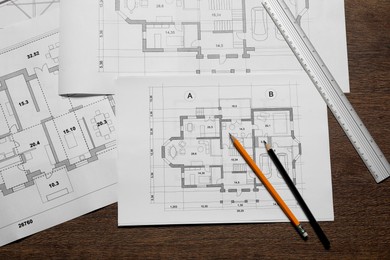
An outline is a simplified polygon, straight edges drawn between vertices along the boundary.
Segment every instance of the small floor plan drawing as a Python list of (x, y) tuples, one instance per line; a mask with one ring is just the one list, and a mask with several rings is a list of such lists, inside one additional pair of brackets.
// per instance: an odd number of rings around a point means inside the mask
[[(302, 187), (301, 163), (300, 158), (303, 152), (301, 147), (299, 125), (299, 107), (297, 103), (296, 84), (278, 86), (240, 86), (176, 87), (167, 86), (150, 88), (150, 113), (151, 171), (150, 175), (151, 189), (150, 203), (163, 203), (166, 210), (201, 210), (232, 209), (240, 210), (274, 206), (274, 200), (267, 194), (258, 192), (262, 185), (230, 141), (229, 133), (238, 138), (267, 177), (285, 195), (286, 188), (282, 178), (269, 158), (265, 149), (264, 141), (272, 145), (297, 186)], [(286, 199), (292, 206), (297, 205), (291, 195)]]
[[(264, 142), (270, 143), (304, 199), (311, 205), (318, 205), (315, 210), (321, 220), (333, 218), (330, 171), (329, 146), (326, 107), (311, 86), (311, 80), (304, 74), (285, 73), (275, 78), (275, 74), (253, 75), (217, 75), (162, 77), (151, 76), (121, 77), (116, 83), (116, 100), (118, 108), (118, 148), (120, 155), (117, 161), (119, 178), (118, 193), (118, 222), (120, 226), (179, 224), (277, 222), (288, 220), (262, 183), (248, 166), (230, 140), (230, 133), (238, 139), (298, 219), (305, 219), (304, 215), (287, 185), (268, 156)], [(131, 133), (121, 130), (132, 128)]]
[[(140, 74), (178, 73), (191, 74), (238, 73), (245, 74), (273, 70), (297, 70), (290, 51), (282, 36), (268, 16), (260, 1), (254, 0), (125, 0), (105, 1), (98, 1), (100, 6), (99, 19), (99, 71)], [(309, 22), (310, 0), (289, 0), (288, 4), (295, 13), (298, 21), (303, 27), (308, 28)], [(285, 61), (284, 63), (276, 62), (275, 61)]]
[(14, 23), (29, 19), (34, 18), (43, 14), (51, 10), (59, 7), (59, 0), (0, 0), (0, 27), (8, 26)]
[[(42, 67), (23, 68), (0, 76), (0, 196), (7, 196), (35, 185), (44, 203), (73, 192), (72, 184), (68, 177), (68, 173), (89, 163), (93, 163), (106, 153), (116, 148), (114, 123), (115, 113), (115, 103), (112, 96), (108, 96), (85, 98), (71, 98), (58, 96), (57, 91), (59, 65), (58, 56), (58, 31), (43, 37), (47, 44), (45, 48), (32, 45), (32, 52), (22, 56), (27, 66), (30, 60), (38, 59), (42, 60)], [(0, 58), (7, 56), (9, 52), (5, 51), (0, 54)]]

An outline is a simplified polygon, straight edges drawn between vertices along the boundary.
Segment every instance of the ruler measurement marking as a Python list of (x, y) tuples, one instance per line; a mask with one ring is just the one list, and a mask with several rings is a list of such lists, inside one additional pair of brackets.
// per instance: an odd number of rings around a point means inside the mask
[[(355, 119), (350, 112), (353, 112), (354, 110), (351, 105), (348, 108), (347, 104), (343, 103), (341, 98), (337, 95), (336, 95), (334, 100), (337, 104), (337, 100), (342, 102), (338, 105), (344, 106), (345, 110), (346, 111), (340, 111), (340, 113), (345, 112), (346, 112), (351, 116), (344, 118), (346, 122), (348, 119), (352, 119), (355, 123), (355, 126), (350, 124), (352, 123), (346, 123), (351, 127), (355, 127), (359, 124)], [(329, 92), (327, 96), (325, 92), (322, 92), (324, 97), (331, 96), (331, 94), (337, 94), (336, 89), (333, 89), (332, 86), (327, 86), (325, 83), (325, 88), (326, 86)], [(321, 61), (321, 66), (310, 54), (309, 56), (308, 63), (315, 64), (315, 63), (320, 67), (326, 67), (324, 63), (322, 62)], [(361, 132), (363, 139), (367, 139), (366, 140), (371, 147), (372, 147), (370, 143), (374, 141), (371, 139), (368, 140), (366, 136), (362, 133), (362, 128), (361, 130), (358, 126), (356, 129), (360, 132)], [(336, 83), (332, 76), (330, 74), (330, 77), (325, 77), (325, 82), (330, 84), (330, 82), (334, 82)], [(353, 138), (353, 135), (348, 133), (349, 131), (350, 130), (346, 129), (347, 135), (351, 138)], [(302, 37), (298, 30), (297, 31), (295, 27), (291, 28), (293, 29), (299, 34), (297, 35)], [(306, 46), (307, 50), (308, 49), (310, 48), (302, 38), (301, 39)], [(305, 69), (307, 73), (308, 73), (312, 74), (309, 69)], [(312, 65), (311, 68), (313, 69), (317, 69), (316, 67)], [(360, 127), (364, 125), (363, 124), (359, 122)], [(322, 71), (325, 75), (326, 76), (326, 71)], [(353, 143), (356, 144), (356, 140), (353, 140)], [(331, 101), (327, 98), (325, 99), (329, 102)], [(334, 111), (335, 114), (338, 115), (337, 111)], [(356, 148), (360, 150), (360, 149), (359, 145), (358, 147), (354, 147)], [(314, 79), (315, 74), (311, 77)], [(310, 60), (310, 59), (314, 59), (314, 62)], [(344, 96), (343, 92), (340, 96)], [(367, 158), (364, 158), (365, 161), (367, 161)], [(371, 167), (371, 164), (366, 166)], [(367, 151), (365, 152), (370, 152), (370, 149)], [(345, 126), (344, 122), (341, 123)], [(372, 148), (371, 151), (375, 152)], [(290, 42), (291, 45), (294, 42)], [(314, 54), (317, 51), (313, 51)], [(380, 160), (379, 163), (383, 163)], [(289, 19), (291, 24), (292, 21)], [(303, 38), (306, 39), (305, 35)], [(296, 24), (296, 21), (293, 22)], [(334, 93), (331, 91), (334, 90)], [(297, 53), (300, 57), (299, 53)], [(320, 76), (324, 76), (322, 75), (320, 74)], [(302, 59), (299, 60), (303, 61)], [(379, 156), (383, 157), (382, 155)], [(296, 48), (293, 49), (296, 50)]]
[[(333, 100), (331, 100), (327, 98), (327, 100), (330, 104), (332, 101), (335, 103), (340, 103), (336, 105), (339, 106), (344, 106), (345, 110), (345, 111), (340, 111), (340, 113), (347, 112), (350, 116), (350, 117), (343, 118), (347, 121), (349, 120), (347, 119), (351, 119), (355, 121), (355, 124), (357, 124), (356, 120), (352, 117), (351, 113), (348, 113), (350, 111), (354, 111), (352, 107), (351, 109), (351, 104), (348, 108), (347, 104), (343, 103), (341, 97), (337, 94), (336, 90), (329, 86), (331, 81), (335, 82), (335, 81), (332, 76), (328, 77), (322, 78), (322, 81), (329, 83), (328, 87), (325, 83), (325, 87), (327, 87), (328, 91), (328, 93), (322, 92), (323, 96), (325, 97), (329, 96), (333, 96)], [(317, 64), (319, 68), (327, 66), (322, 62), (321, 64), (317, 61), (310, 55), (306, 54), (308, 57), (308, 63), (313, 64)], [(292, 29), (295, 30), (300, 37), (306, 48), (303, 48), (304, 52), (305, 51), (309, 50), (309, 54), (310, 52), (310, 48), (303, 39), (304, 39), (308, 38), (306, 36), (302, 37), (302, 36), (297, 29), (293, 26)], [(311, 65), (310, 68), (319, 72), (319, 76), (327, 76), (324, 72), (325, 75), (321, 75), (322, 70), (318, 71), (318, 68), (315, 66)], [(312, 74), (307, 65), (305, 64), (306, 69), (307, 73), (308, 73)], [(312, 75), (312, 78), (319, 78), (318, 75)], [(292, 21), (289, 19), (290, 23), (295, 23), (296, 25), (296, 20)], [(335, 111), (335, 114), (338, 115), (338, 111)], [(316, 53), (315, 49), (311, 52)], [(300, 56), (299, 54), (297, 51), (297, 55)], [(341, 95), (344, 96), (343, 92)], [(337, 95), (332, 95), (332, 94), (336, 94)], [(334, 92), (331, 90), (335, 90)], [(287, 16), (286, 12), (285, 15)], [(360, 130), (359, 128), (356, 129)], [(352, 127), (354, 127), (353, 124)], [(364, 134), (363, 137), (365, 137)], [(309, 59), (314, 59), (312, 60)]]
[[(390, 176), (390, 166), (380, 149), (364, 125), (362, 121), (334, 78), (322, 59), (298, 23), (288, 7), (283, 0), (277, 0), (273, 1), (267, 0), (263, 0), (262, 3), (265, 9), (281, 33), (296, 57), (324, 99), (360, 156), (371, 172), (372, 176), (379, 182)], [(276, 7), (268, 2), (272, 2)]]

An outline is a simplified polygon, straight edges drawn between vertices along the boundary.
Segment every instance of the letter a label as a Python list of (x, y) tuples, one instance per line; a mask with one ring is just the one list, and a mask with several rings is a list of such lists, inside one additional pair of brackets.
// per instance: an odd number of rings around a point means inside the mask
[(185, 100), (189, 101), (190, 102), (195, 100), (196, 96), (194, 92), (192, 91), (187, 91), (185, 94)]

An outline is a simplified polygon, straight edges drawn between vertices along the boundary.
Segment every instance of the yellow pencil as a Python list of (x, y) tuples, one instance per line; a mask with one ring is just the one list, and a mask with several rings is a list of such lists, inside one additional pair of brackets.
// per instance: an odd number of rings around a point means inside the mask
[(303, 239), (308, 239), (308, 234), (302, 227), (300, 223), (274, 188), (250, 156), (245, 149), (241, 144), (234, 136), (230, 134), (230, 137), (235, 147), (253, 171), (258, 177), (263, 184), (271, 195), (294, 226)]

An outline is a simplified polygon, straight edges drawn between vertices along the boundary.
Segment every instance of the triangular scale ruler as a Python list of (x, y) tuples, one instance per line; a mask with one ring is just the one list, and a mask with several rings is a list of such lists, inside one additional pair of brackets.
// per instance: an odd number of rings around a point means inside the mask
[(373, 176), (377, 183), (381, 182), (390, 176), (390, 166), (380, 149), (355, 111), (345, 95), (325, 64), (310, 41), (287, 5), (283, 0), (262, 0), (262, 4), (300, 63), (323, 98), (341, 126)]

